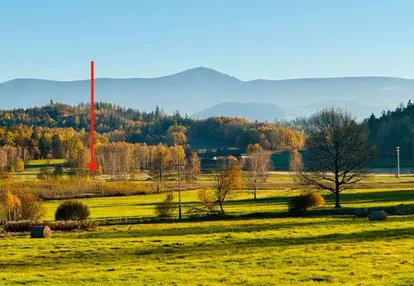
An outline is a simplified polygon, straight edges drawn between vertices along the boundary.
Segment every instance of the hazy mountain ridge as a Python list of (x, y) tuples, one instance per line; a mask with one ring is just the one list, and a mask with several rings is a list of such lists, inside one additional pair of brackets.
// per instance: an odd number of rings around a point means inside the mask
[[(246, 115), (242, 116), (253, 120), (263, 118), (264, 109), (269, 112), (269, 108), (275, 105), (275, 115), (267, 119), (271, 122), (274, 118), (283, 119), (279, 116), (284, 113), (287, 119), (293, 115), (302, 116), (326, 106), (333, 105), (341, 107), (347, 101), (346, 108), (351, 111), (359, 118), (367, 117), (373, 112), (377, 114), (383, 110), (393, 109), (399, 102), (407, 102), (414, 93), (414, 80), (389, 77), (352, 77), (330, 78), (312, 78), (277, 80), (267, 80), (261, 79), (249, 81), (243, 81), (212, 69), (199, 67), (171, 75), (155, 78), (127, 78), (123, 79), (99, 78), (95, 80), (96, 99), (100, 101), (116, 102), (121, 105), (147, 111), (152, 110), (158, 105), (164, 108), (166, 112), (170, 113), (174, 110), (198, 116), (208, 108), (219, 105), (220, 113), (224, 112), (222, 103), (239, 103), (238, 108), (242, 105)], [(90, 80), (56, 81), (37, 79), (14, 79), (0, 84), (0, 95), (1, 103), (0, 108), (5, 109), (20, 107), (39, 106), (51, 100), (73, 104), (89, 101)], [(217, 107), (209, 110), (211, 115), (232, 115), (233, 111), (229, 110), (228, 114), (214, 114)]]
[(226, 103), (221, 103), (191, 115), (192, 118), (199, 119), (205, 119), (214, 116), (221, 116), (242, 117), (246, 118), (252, 121), (257, 120), (261, 122), (267, 121), (272, 122), (277, 119), (281, 119), (288, 118), (289, 109), (284, 108), (279, 106), (275, 104), (263, 103), (259, 103), (255, 102), (249, 103), (225, 102)]

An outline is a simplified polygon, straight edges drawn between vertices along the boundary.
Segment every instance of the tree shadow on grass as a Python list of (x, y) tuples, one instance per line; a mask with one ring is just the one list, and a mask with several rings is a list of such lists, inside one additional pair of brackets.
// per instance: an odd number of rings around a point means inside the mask
[[(391, 191), (377, 191), (369, 192), (347, 193), (345, 190), (340, 196), (342, 203), (350, 203), (354, 204), (363, 203), (372, 203), (391, 202), (395, 202), (414, 201), (414, 190), (395, 190)], [(332, 194), (323, 196), (330, 201), (334, 201), (334, 195)]]
[[(251, 206), (270, 205), (286, 205), (289, 200), (289, 197), (274, 197), (270, 197), (254, 199), (240, 199), (230, 200), (226, 201), (225, 206), (235, 206), (242, 205), (247, 207), (250, 203)], [(144, 206), (154, 206), (161, 202), (161, 200), (157, 202), (139, 202), (125, 201), (125, 203), (121, 202), (120, 204), (123, 206), (133, 207)], [(90, 208), (112, 208), (115, 206), (109, 202), (105, 204), (99, 204)], [(201, 204), (197, 200), (193, 200), (195, 201), (183, 202), (182, 203), (183, 206), (193, 206)]]
[(312, 227), (316, 229), (323, 227), (338, 227), (356, 224), (364, 224), (368, 223), (367, 218), (361, 218), (357, 219), (350, 217), (343, 217), (323, 221), (313, 220), (309, 217), (306, 223), (297, 218), (291, 221), (276, 223), (262, 222), (248, 223), (232, 225), (203, 225), (201, 222), (200, 226), (188, 227), (182, 227), (161, 229), (157, 228), (149, 229), (118, 230), (115, 232), (87, 233), (80, 234), (76, 237), (86, 239), (91, 237), (95, 238), (110, 239), (133, 237), (138, 237), (145, 238), (152, 237), (175, 236), (198, 235), (228, 233), (247, 233), (276, 230), (300, 228), (305, 227)]
[(287, 205), (288, 201), (289, 201), (290, 197), (286, 197), (276, 196), (275, 197), (271, 197), (252, 199), (246, 199), (232, 200), (226, 201), (225, 205), (228, 206), (233, 206), (242, 205), (247, 207), (249, 205), (253, 206), (257, 206), (266, 205), (266, 206), (271, 205)]
[[(221, 251), (230, 252), (239, 252), (244, 249), (251, 251), (255, 248), (303, 246), (334, 243), (339, 246), (345, 243), (373, 242), (378, 240), (393, 241), (401, 239), (410, 239), (414, 238), (414, 227), (406, 227), (408, 228), (395, 229), (373, 230), (349, 233), (334, 233), (322, 235), (299, 237), (246, 238), (242, 239), (234, 238), (231, 234), (213, 239), (206, 243), (196, 241), (198, 240), (183, 242), (170, 240), (166, 243), (159, 240), (146, 244), (141, 240), (135, 242), (129, 241), (109, 247), (103, 248), (96, 248), (93, 253), (85, 250), (72, 249), (61, 252), (57, 251), (52, 254), (45, 256), (41, 253), (32, 255), (32, 257), (25, 262), (11, 259), (5, 263), (1, 263), (0, 266), (4, 269), (15, 266), (21, 266), (29, 264), (32, 267), (44, 267), (55, 263), (67, 265), (71, 263), (89, 263), (92, 261), (98, 261), (102, 264), (110, 263), (114, 263), (114, 257), (122, 257), (122, 261), (133, 260), (143, 258), (147, 260), (152, 258), (158, 261), (162, 255), (167, 255), (169, 261), (179, 260), (186, 256), (192, 256), (215, 255)], [(90, 237), (91, 241), (96, 238), (101, 240), (101, 237)], [(41, 261), (41, 263), (34, 263), (30, 261)], [(42, 257), (42, 259), (36, 259), (37, 256)]]
[(414, 227), (409, 227), (405, 228), (395, 229), (373, 230), (350, 233), (336, 233), (317, 236), (305, 237), (282, 239), (278, 238), (274, 239), (269, 239), (269, 243), (265, 241), (265, 244), (271, 244), (269, 245), (277, 244), (300, 245), (314, 244), (337, 243), (354, 243), (388, 239), (392, 239), (396, 240), (406, 238), (414, 238)]

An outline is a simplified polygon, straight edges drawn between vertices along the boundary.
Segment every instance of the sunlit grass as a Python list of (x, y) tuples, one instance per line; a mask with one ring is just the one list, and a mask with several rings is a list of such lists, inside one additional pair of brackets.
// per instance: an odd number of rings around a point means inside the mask
[[(143, 196), (108, 197), (84, 199), (81, 200), (91, 208), (91, 219), (119, 218), (130, 217), (154, 217), (154, 206), (165, 198), (165, 194), (152, 194)], [(271, 212), (286, 212), (288, 202), (290, 197), (299, 194), (300, 190), (293, 191), (287, 190), (259, 190), (256, 201), (253, 197), (252, 193), (245, 190), (234, 192), (224, 206), (226, 213), (238, 215), (250, 213)], [(414, 205), (414, 190), (406, 188), (397, 188), (393, 189), (354, 189), (344, 191), (341, 195), (341, 204), (343, 207), (360, 208), (367, 208), (381, 206), (385, 207), (394, 206), (401, 204), (410, 204)], [(182, 201), (184, 216), (189, 209), (196, 206), (200, 206), (198, 199), (198, 190), (182, 191)], [(46, 219), (53, 219), (56, 208), (60, 201), (45, 201), (48, 211)], [(332, 193), (326, 191), (322, 192), (327, 204), (322, 208), (333, 208), (334, 204), (334, 197)], [(175, 200), (177, 201), (178, 196), (175, 192)]]
[[(390, 216), (386, 222), (371, 222), (367, 219), (350, 216), (317, 216), (285, 218), (258, 218), (205, 221), (178, 222), (147, 224), (102, 226), (93, 232), (56, 233), (49, 239), (36, 240), (26, 237), (12, 237), (0, 239), (0, 284), (67, 285), (120, 285), (346, 285), (412, 285), (414, 278), (414, 215)], [(154, 217), (154, 206), (164, 198), (165, 194), (149, 194), (139, 196), (107, 197), (81, 199), (91, 208), (91, 219), (130, 218), (145, 218)], [(301, 191), (284, 190), (259, 190), (257, 200), (253, 200), (253, 195), (247, 191), (236, 192), (225, 205), (226, 213), (234, 215), (262, 212), (286, 213), (288, 199)], [(402, 204), (414, 205), (414, 189), (399, 186), (392, 188), (345, 190), (341, 196), (342, 207), (384, 207)], [(184, 211), (198, 204), (197, 190), (181, 192)], [(60, 201), (46, 201), (48, 219), (53, 219), (55, 209)], [(326, 201), (325, 209), (332, 209), (334, 196), (326, 190), (323, 194)]]
[(51, 165), (59, 165), (67, 163), (65, 159), (39, 159), (37, 160), (30, 160), (24, 164), (26, 165), (24, 166), (34, 166)]
[(414, 280), (414, 245), (413, 240), (414, 232), (412, 216), (390, 217), (388, 222), (372, 223), (365, 219), (355, 219), (351, 217), (335, 218), (302, 218), (262, 219), (143, 225), (102, 227), (96, 232), (55, 234), (52, 238), (44, 240), (32, 240), (28, 238), (10, 238), (2, 240), (2, 251), (0, 255), (0, 279), (5, 283), (36, 284), (47, 285), (66, 284), (70, 285), (87, 284), (99, 285), (106, 284), (150, 285), (154, 284), (205, 285), (340, 285), (408, 285)]

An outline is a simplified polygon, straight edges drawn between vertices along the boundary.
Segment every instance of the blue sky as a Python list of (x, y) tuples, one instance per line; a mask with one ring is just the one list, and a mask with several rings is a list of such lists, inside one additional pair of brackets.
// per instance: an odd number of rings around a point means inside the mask
[(348, 0), (339, 1), (329, 0), (324, 1), (228, 0), (205, 0), (89, 1), (82, 0), (62, 1), (14, 1), (0, 1), (0, 82), (25, 77), (64, 80), (83, 79), (89, 77), (89, 60), (96, 60), (96, 77), (155, 77), (174, 73), (198, 66), (209, 67), (245, 80), (260, 78), (277, 79), (307, 77), (324, 77), (378, 75), (414, 78), (414, 1)]

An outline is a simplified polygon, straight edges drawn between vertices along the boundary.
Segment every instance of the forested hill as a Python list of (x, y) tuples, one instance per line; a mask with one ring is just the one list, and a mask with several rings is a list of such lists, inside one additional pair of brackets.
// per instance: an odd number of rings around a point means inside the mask
[(396, 153), (396, 146), (400, 146), (401, 153), (400, 153), (403, 159), (414, 159), (414, 105), (410, 100), (406, 106), (402, 104), (393, 111), (383, 112), (381, 116), (377, 119), (373, 114), (369, 119), (365, 120), (368, 135), (370, 142), (376, 146), (378, 154), (382, 157), (395, 157)]
[[(245, 119), (228, 117), (215, 117), (202, 120), (197, 120), (182, 116), (177, 111), (172, 115), (166, 115), (158, 106), (154, 112), (142, 112), (135, 109), (125, 108), (115, 104), (100, 102), (96, 102), (95, 107), (96, 112), (95, 127), (99, 139), (107, 141), (122, 141), (134, 143), (140, 142), (149, 144), (168, 143), (188, 144), (194, 148), (221, 148), (236, 147), (243, 148), (252, 143), (258, 143), (268, 150), (282, 150), (302, 147), (304, 140), (302, 133), (274, 124), (251, 122)], [(89, 132), (89, 104), (79, 104), (75, 106), (59, 103), (51, 103), (43, 106), (25, 109), (0, 110), (0, 145), (22, 146), (29, 142), (33, 133), (38, 133), (36, 137), (46, 133), (53, 134), (65, 129), (73, 129), (76, 133), (83, 134)]]

